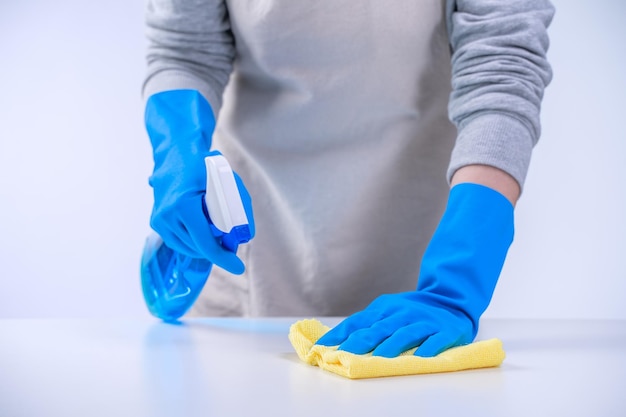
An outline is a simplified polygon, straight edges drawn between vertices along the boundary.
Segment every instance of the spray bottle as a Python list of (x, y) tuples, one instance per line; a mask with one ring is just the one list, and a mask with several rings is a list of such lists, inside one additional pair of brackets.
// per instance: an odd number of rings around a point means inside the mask
[[(141, 280), (144, 299), (151, 314), (165, 321), (174, 321), (184, 315), (195, 302), (209, 277), (213, 264), (206, 259), (194, 258), (179, 253), (169, 248), (157, 234), (152, 234), (146, 239), (141, 262)], [(211, 229), (215, 237), (220, 238), (223, 246), (232, 252), (236, 252), (239, 244), (249, 242), (251, 235), (248, 220), (233, 172), (227, 160), (221, 154), (217, 153), (205, 158), (207, 177), (205, 201), (211, 224)]]

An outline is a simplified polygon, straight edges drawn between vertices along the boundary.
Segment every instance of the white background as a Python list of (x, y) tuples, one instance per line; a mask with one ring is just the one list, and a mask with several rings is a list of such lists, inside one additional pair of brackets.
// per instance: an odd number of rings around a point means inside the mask
[[(151, 169), (151, 150), (143, 128), (140, 92), (144, 69), (143, 2), (123, 0), (99, 2), (25, 0), (0, 2), (0, 317), (147, 317), (139, 285), (139, 257), (148, 226), (152, 197), (147, 182)], [(558, 13), (550, 30), (552, 43), (549, 55), (556, 77), (546, 92), (543, 114), (543, 136), (535, 152), (525, 191), (516, 214), (516, 238), (487, 316), (495, 318), (605, 318), (626, 319), (626, 185), (626, 105), (626, 3), (620, 0), (555, 1)]]

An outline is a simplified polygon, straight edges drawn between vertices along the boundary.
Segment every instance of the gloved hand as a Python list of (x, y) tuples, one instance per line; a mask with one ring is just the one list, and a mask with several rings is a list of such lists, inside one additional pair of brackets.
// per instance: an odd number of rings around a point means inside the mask
[[(155, 94), (147, 100), (145, 115), (145, 124), (152, 144), (154, 161), (154, 170), (149, 180), (154, 192), (154, 203), (150, 225), (161, 237), (167, 246), (177, 252), (193, 258), (205, 259), (235, 274), (241, 274), (244, 270), (244, 264), (234, 253), (224, 248), (220, 243), (220, 239), (212, 234), (211, 225), (204, 201), (206, 182), (206, 171), (204, 159), (210, 154), (211, 140), (215, 125), (215, 119), (210, 105), (197, 90), (174, 90)], [(254, 223), (250, 197), (239, 176), (234, 174), (249, 222), (250, 232), (254, 237)]]
[(513, 239), (513, 206), (502, 194), (479, 184), (463, 183), (452, 188), (445, 213), (423, 256), (416, 291), (380, 296), (362, 311), (347, 318), (317, 341), (319, 345), (332, 346), (339, 345), (338, 349), (358, 354), (370, 352), (375, 356), (394, 357), (407, 350), (416, 347), (415, 356), (432, 357), (449, 348), (472, 343), (478, 330), (479, 319), (489, 304), (510, 245)]

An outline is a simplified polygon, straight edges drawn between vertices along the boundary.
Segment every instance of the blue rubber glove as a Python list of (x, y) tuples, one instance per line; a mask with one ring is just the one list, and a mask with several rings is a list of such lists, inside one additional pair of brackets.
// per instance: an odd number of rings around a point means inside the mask
[(489, 304), (510, 245), (514, 237), (513, 206), (502, 194), (482, 185), (463, 183), (452, 188), (445, 213), (423, 257), (416, 291), (380, 296), (362, 311), (347, 318), (317, 341), (319, 345), (332, 346), (339, 345), (339, 349), (357, 354), (372, 352), (373, 356), (394, 357), (416, 346), (415, 356), (432, 357), (447, 349), (473, 342), (478, 330), (479, 319)]
[[(197, 90), (174, 90), (159, 93), (149, 97), (146, 105), (145, 122), (153, 149), (154, 169), (149, 181), (154, 193), (154, 203), (150, 224), (169, 248), (188, 257), (207, 260), (234, 274), (241, 274), (244, 270), (244, 264), (234, 253), (223, 246), (220, 237), (214, 235), (205, 205), (206, 171), (204, 159), (210, 154), (211, 140), (215, 125), (215, 119), (210, 105)], [(249, 195), (240, 178), (235, 174), (238, 186), (250, 225), (250, 233), (254, 237), (254, 224)]]

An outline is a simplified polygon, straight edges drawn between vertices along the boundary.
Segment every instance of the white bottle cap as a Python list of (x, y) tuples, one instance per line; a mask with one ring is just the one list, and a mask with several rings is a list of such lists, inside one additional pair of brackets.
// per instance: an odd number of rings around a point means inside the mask
[(233, 172), (226, 158), (221, 155), (213, 155), (205, 158), (205, 162), (207, 175), (207, 182), (205, 199), (210, 218), (214, 225), (221, 231), (225, 233), (229, 233), (233, 227), (248, 224), (248, 220), (243, 205)]

